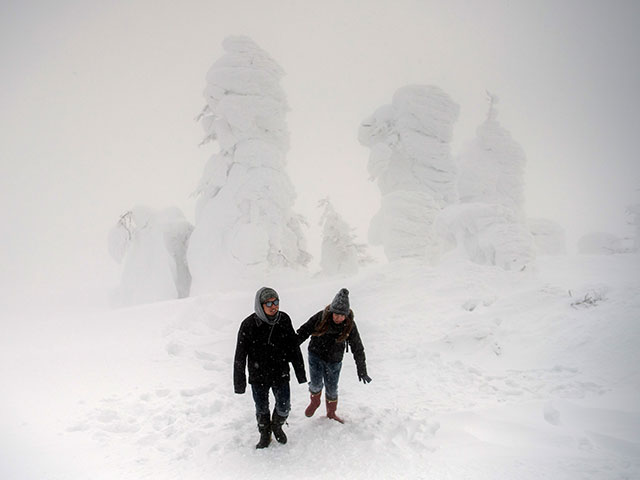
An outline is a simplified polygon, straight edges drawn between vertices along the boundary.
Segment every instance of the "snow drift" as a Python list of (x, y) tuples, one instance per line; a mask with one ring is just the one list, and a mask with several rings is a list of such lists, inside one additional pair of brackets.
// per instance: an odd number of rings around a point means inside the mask
[[(220, 479), (259, 478), (284, 480), (306, 478), (387, 479), (391, 478), (496, 480), (501, 479), (607, 480), (640, 478), (640, 300), (639, 255), (539, 257), (536, 270), (510, 271), (451, 258), (434, 268), (406, 260), (364, 268), (347, 284), (366, 352), (371, 384), (359, 384), (352, 356), (346, 353), (341, 376), (339, 412), (346, 421), (344, 426), (323, 416), (323, 407), (310, 419), (303, 415), (309, 398), (307, 386), (292, 382), (292, 410), (286, 427), (289, 443), (258, 451), (254, 447), (258, 437), (251, 394), (234, 395), (231, 375), (238, 324), (252, 311), (254, 290), (210, 295), (90, 315), (15, 318), (5, 324), (0, 341), (1, 420), (0, 469), (3, 478), (37, 479)], [(344, 283), (344, 278), (276, 283), (282, 306), (297, 327), (329, 302)], [(319, 461), (319, 452), (330, 461)]]

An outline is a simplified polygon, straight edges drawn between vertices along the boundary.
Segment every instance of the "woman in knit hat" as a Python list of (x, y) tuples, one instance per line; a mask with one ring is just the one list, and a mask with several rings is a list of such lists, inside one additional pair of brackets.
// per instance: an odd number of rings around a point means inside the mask
[(338, 383), (345, 349), (351, 349), (356, 365), (359, 380), (366, 384), (372, 380), (367, 373), (366, 361), (364, 349), (354, 318), (354, 312), (350, 309), (349, 292), (346, 288), (342, 288), (336, 295), (330, 305), (314, 315), (296, 331), (300, 344), (311, 336), (308, 348), (308, 355), (310, 378), (309, 386), (310, 392), (310, 403), (304, 412), (307, 417), (312, 417), (321, 402), (322, 389), (326, 387), (325, 396), (327, 417), (344, 424), (342, 419), (336, 415), (338, 396)]

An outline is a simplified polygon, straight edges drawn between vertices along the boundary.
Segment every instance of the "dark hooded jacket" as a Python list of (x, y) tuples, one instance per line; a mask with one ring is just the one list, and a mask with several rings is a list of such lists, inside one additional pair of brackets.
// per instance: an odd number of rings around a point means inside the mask
[(350, 348), (353, 354), (359, 376), (366, 373), (366, 360), (364, 348), (354, 318), (354, 314), (351, 309), (344, 322), (338, 325), (334, 322), (328, 305), (324, 310), (318, 312), (297, 330), (298, 340), (300, 344), (310, 337), (308, 351), (323, 360), (330, 363), (337, 363), (343, 360), (345, 350)]
[(290, 318), (286, 313), (279, 311), (274, 318), (268, 318), (265, 314), (259, 299), (261, 289), (256, 295), (255, 312), (243, 320), (239, 329), (234, 360), (234, 370), (233, 377), (235, 393), (245, 393), (247, 383), (246, 370), (248, 366), (250, 384), (277, 385), (290, 381), (290, 371), (289, 362), (293, 365), (296, 377), (299, 383), (307, 382), (303, 359), (294, 329)]

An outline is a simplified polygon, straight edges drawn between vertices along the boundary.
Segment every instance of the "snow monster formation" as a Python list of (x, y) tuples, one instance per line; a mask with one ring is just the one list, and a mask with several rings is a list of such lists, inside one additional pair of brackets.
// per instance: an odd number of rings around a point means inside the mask
[(220, 148), (208, 161), (197, 189), (196, 219), (188, 250), (188, 263), (193, 278), (192, 293), (203, 293), (213, 288), (230, 287), (237, 280), (251, 277), (255, 282), (278, 267), (297, 269), (307, 265), (311, 257), (306, 251), (302, 226), (304, 219), (292, 211), (295, 195), (294, 187), (285, 171), (287, 151), (289, 147), (288, 132), (285, 117), (288, 107), (280, 82), (285, 71), (248, 37), (227, 37), (222, 44), (226, 53), (207, 72), (205, 92), (206, 104), (199, 118), (207, 135), (203, 143), (215, 140)]
[(499, 99), (494, 95), (488, 93), (490, 105), (486, 120), (476, 129), (476, 137), (468, 149), (460, 158), (459, 167), (458, 190), (461, 203), (480, 203), (496, 205), (501, 205), (510, 210), (518, 217), (524, 220), (524, 175), (526, 164), (526, 158), (524, 152), (519, 144), (513, 140), (509, 132), (501, 126), (497, 119), (498, 113), (496, 107)]
[(381, 107), (371, 116), (362, 122), (359, 129), (359, 142), (371, 149), (368, 169), (371, 179), (377, 181), (382, 196), (380, 210), (371, 221), (368, 240), (375, 245), (382, 245), (389, 260), (413, 257), (432, 259), (438, 254), (438, 240), (433, 231), (433, 224), (437, 215), (443, 208), (456, 202), (456, 167), (450, 153), (453, 126), (458, 117), (459, 108), (444, 91), (434, 86), (411, 85), (400, 88), (395, 92), (391, 104)]
[(190, 235), (193, 228), (178, 208), (169, 208), (159, 211), (143, 206), (137, 206), (123, 215), (109, 233), (109, 251), (113, 259), (122, 265), (121, 274), (121, 283), (113, 294), (113, 300), (116, 305), (132, 305), (188, 297), (190, 290), (191, 278), (186, 259), (186, 253)]
[(535, 259), (534, 240), (527, 225), (524, 210), (524, 172), (526, 159), (522, 148), (498, 122), (496, 109), (497, 97), (489, 94), (490, 107), (486, 121), (478, 127), (476, 137), (466, 152), (460, 156), (459, 173), (457, 184), (460, 203), (447, 209), (438, 220), (436, 228), (441, 239), (443, 251), (455, 249), (475, 263), (499, 266), (507, 270), (520, 270)]

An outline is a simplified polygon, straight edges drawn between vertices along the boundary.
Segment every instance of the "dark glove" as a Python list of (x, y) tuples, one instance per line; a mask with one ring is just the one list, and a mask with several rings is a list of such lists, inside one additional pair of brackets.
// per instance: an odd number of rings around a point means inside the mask
[(359, 381), (361, 381), (365, 384), (367, 384), (371, 382), (372, 380), (367, 374), (366, 372), (362, 373), (359, 373), (358, 376)]
[(246, 390), (246, 385), (244, 386), (236, 385), (238, 386), (234, 386), (234, 392), (237, 394), (244, 394)]

